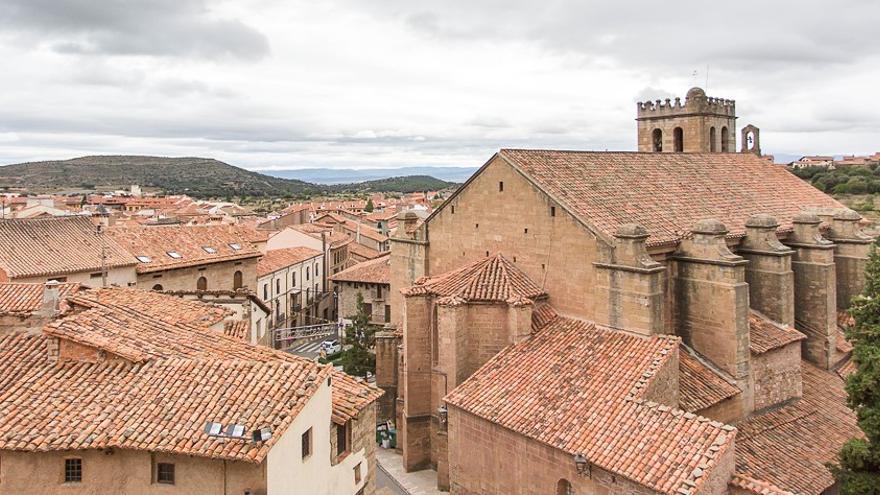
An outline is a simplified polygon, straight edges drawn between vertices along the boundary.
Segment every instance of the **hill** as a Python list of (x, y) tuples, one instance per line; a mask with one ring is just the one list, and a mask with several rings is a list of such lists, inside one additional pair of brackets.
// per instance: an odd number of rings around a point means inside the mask
[(382, 179), (366, 181), (352, 184), (339, 184), (327, 187), (334, 192), (342, 193), (357, 192), (396, 192), (407, 193), (421, 191), (434, 191), (444, 189), (456, 184), (425, 175), (418, 175), (416, 176), (404, 176)]
[(334, 168), (274, 169), (258, 170), (262, 173), (277, 177), (300, 180), (312, 183), (331, 185), (379, 180), (393, 177), (410, 176), (429, 176), (453, 183), (462, 183), (477, 171), (476, 167), (419, 166), (409, 166), (400, 168), (354, 169), (346, 168), (342, 169)]
[(249, 171), (212, 159), (191, 157), (175, 158), (140, 156), (88, 156), (68, 160), (33, 162), (9, 165), (0, 167), (0, 187), (25, 187), (35, 190), (39, 189), (80, 188), (84, 189), (128, 187), (133, 184), (161, 189), (169, 194), (185, 193), (198, 197), (221, 197), (230, 194), (246, 196), (303, 196), (321, 192), (323, 188), (306, 182), (269, 176)]
[(452, 184), (429, 176), (409, 176), (330, 186), (313, 184), (305, 181), (271, 176), (247, 170), (213, 159), (193, 157), (174, 158), (143, 156), (88, 156), (66, 160), (32, 162), (0, 166), (0, 188), (23, 187), (35, 192), (44, 192), (68, 189), (118, 189), (137, 184), (143, 187), (160, 189), (168, 194), (185, 194), (200, 198), (213, 198), (230, 196), (271, 197), (289, 197), (298, 198), (337, 192), (355, 193), (362, 192), (407, 192), (442, 189)]

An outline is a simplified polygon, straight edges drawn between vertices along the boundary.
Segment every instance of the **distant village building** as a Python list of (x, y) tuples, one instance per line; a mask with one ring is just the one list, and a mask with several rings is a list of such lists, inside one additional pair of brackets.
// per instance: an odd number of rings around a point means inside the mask
[(17, 282), (42, 283), (51, 280), (66, 283), (77, 283), (87, 287), (100, 287), (106, 285), (129, 286), (137, 283), (136, 267), (137, 261), (102, 228), (95, 225), (86, 217), (75, 216), (14, 220), (0, 220), (0, 282), (12, 281)]
[[(861, 232), (859, 215), (759, 155), (756, 127), (744, 128), (752, 139), (744, 153), (733, 153), (733, 102), (710, 100), (692, 89), (687, 104), (639, 106), (640, 149), (654, 128), (681, 127), (684, 139), (639, 153), (501, 150), (423, 223), (414, 215), (404, 215), (391, 242), (392, 325), (377, 341), (377, 382), (387, 390), (396, 388), (398, 437), (406, 470), (436, 469), (439, 487), (457, 493), (663, 493), (696, 494), (823, 493), (835, 487), (825, 463), (833, 462), (845, 439), (860, 434), (853, 412), (845, 406), (842, 376), (852, 369), (851, 351), (837, 320), (861, 288), (872, 238)], [(683, 114), (695, 99), (719, 107), (707, 122)], [(726, 145), (703, 139), (727, 125)], [(662, 120), (641, 119), (648, 112), (661, 112)], [(388, 383), (389, 369), (396, 372), (397, 383)]]
[(820, 167), (830, 169), (834, 169), (834, 156), (815, 156), (804, 156), (796, 161), (791, 163), (790, 167), (794, 169), (801, 169), (813, 167)]
[(321, 296), (325, 292), (323, 270), (324, 259), (321, 251), (307, 247), (295, 247), (267, 251), (257, 266), (257, 294), (270, 308), (269, 328), (291, 327), (326, 323), (319, 316), (318, 306)]
[(66, 302), (67, 297), (75, 294), (82, 288), (79, 284), (48, 282), (44, 284), (34, 283), (0, 283), (0, 335), (20, 331), (37, 331), (50, 321), (69, 308)]
[(89, 291), (66, 298), (72, 309), (45, 326), (41, 332), (16, 332), (0, 337), (0, 394), (11, 399), (0, 403), (0, 472), (4, 491), (15, 493), (120, 493), (263, 494), (302, 493), (332, 495), (372, 494), (375, 490), (375, 402), (382, 392), (330, 367), (226, 336), (222, 329), (227, 310), (147, 291), (115, 288)]

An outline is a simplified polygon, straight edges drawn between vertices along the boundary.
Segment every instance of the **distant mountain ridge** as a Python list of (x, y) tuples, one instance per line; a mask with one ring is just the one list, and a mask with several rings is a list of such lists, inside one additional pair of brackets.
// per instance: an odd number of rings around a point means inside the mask
[(260, 170), (260, 172), (271, 176), (299, 180), (314, 183), (331, 185), (370, 181), (405, 176), (429, 176), (449, 182), (461, 183), (467, 180), (478, 169), (474, 167), (445, 167), (423, 166), (413, 166), (411, 167), (371, 169), (323, 169), (317, 168), (270, 170)]
[(441, 189), (453, 184), (431, 177), (394, 177), (361, 183), (327, 186), (289, 178), (276, 177), (247, 170), (214, 159), (195, 157), (168, 157), (113, 155), (109, 156), (88, 156), (65, 160), (31, 162), (0, 166), (0, 187), (26, 187), (31, 190), (126, 188), (133, 184), (160, 189), (168, 194), (187, 194), (199, 198), (232, 196), (279, 197), (302, 197), (343, 191), (350, 192), (410, 192), (431, 189)]

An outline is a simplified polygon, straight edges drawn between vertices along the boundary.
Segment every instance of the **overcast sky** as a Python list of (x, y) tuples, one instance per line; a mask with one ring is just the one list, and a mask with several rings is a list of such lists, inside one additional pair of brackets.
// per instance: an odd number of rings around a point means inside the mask
[(252, 169), (322, 167), (377, 167), (415, 165), (479, 166), (499, 147), (631, 150), (635, 148), (635, 101), (682, 95), (693, 85), (706, 86), (708, 65), (708, 95), (736, 99), (740, 127), (751, 122), (762, 128), (762, 148), (774, 154), (865, 153), (880, 150), (880, 112), (876, 93), (880, 82), (880, 2), (873, 0), (790, 0), (726, 2), (687, 1), (487, 0), (229, 0), (1, 0), (0, 5), (0, 164), (94, 154), (144, 154), (213, 157)]

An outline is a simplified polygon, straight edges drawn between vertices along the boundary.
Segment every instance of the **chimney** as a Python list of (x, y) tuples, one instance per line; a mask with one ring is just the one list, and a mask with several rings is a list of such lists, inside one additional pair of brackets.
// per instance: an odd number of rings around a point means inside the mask
[(44, 286), (41, 309), (41, 314), (51, 317), (56, 315), (60, 310), (60, 305), (59, 282), (51, 280), (46, 282)]
[(750, 306), (780, 324), (794, 325), (795, 320), (794, 309), (794, 273), (792, 269), (792, 258), (794, 251), (780, 242), (776, 234), (779, 224), (773, 216), (761, 214), (748, 218), (745, 223), (746, 234), (739, 247), (738, 253), (750, 262), (745, 267), (746, 282), (749, 284)]

